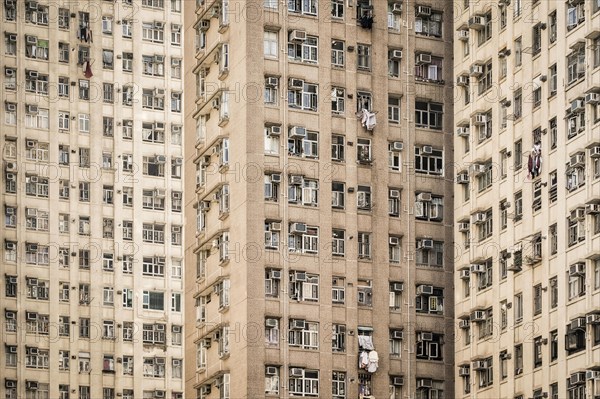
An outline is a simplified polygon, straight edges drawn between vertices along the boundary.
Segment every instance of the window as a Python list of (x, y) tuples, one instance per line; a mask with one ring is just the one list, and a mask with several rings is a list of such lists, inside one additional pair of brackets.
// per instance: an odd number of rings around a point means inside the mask
[(585, 282), (586, 272), (585, 263), (580, 262), (570, 265), (568, 273), (568, 296), (569, 300), (573, 300), (585, 295), (586, 291), (586, 286)]
[[(388, 76), (394, 78), (398, 78), (400, 75), (400, 66), (402, 53), (402, 49), (388, 49)], [(425, 69), (428, 69), (423, 65), (423, 73)], [(429, 75), (423, 74), (424, 77)], [(419, 58), (417, 55), (417, 62)], [(441, 68), (441, 63), (440, 66)]]
[(558, 284), (557, 277), (553, 277), (549, 279), (550, 293), (550, 308), (553, 309), (557, 307), (558, 305)]
[(281, 178), (281, 174), (266, 174), (264, 177), (264, 196), (265, 200), (270, 201), (277, 202), (279, 197), (279, 191)]
[[(102, 338), (107, 339), (114, 339), (115, 337), (115, 325), (114, 321), (110, 320), (105, 320), (103, 321), (102, 330)], [(111, 367), (110, 370), (114, 371), (114, 368)]]
[(337, 67), (345, 67), (345, 45), (344, 41), (338, 40), (332, 40), (331, 51), (332, 66)]
[(344, 14), (345, 0), (332, 0), (332, 18), (337, 19), (342, 19), (344, 18)]
[(182, 38), (181, 31), (181, 25), (177, 24), (171, 24), (171, 45), (176, 46), (181, 46), (181, 36)]
[(319, 247), (319, 228), (314, 226), (308, 226), (303, 223), (290, 223), (289, 228), (290, 233), (288, 236), (288, 248), (290, 252), (317, 254)]
[(267, 318), (265, 321), (265, 344), (273, 346), (279, 344), (279, 319), (271, 318)]
[(431, 8), (417, 5), (416, 8), (416, 14), (414, 30), (416, 34), (440, 38), (442, 37), (442, 14), (440, 11), (432, 10)]
[(600, 66), (600, 37), (596, 37), (598, 38), (595, 38), (592, 45), (593, 51), (593, 67), (595, 68), (599, 66)]
[(440, 361), (443, 360), (443, 342), (444, 338), (443, 334), (431, 333), (433, 332), (418, 331), (416, 334), (416, 358), (423, 360), (436, 360)]
[(417, 313), (436, 314), (443, 314), (444, 290), (445, 289), (426, 285), (418, 285), (416, 290), (417, 294), (415, 302), (415, 308)]
[(281, 226), (280, 222), (265, 222), (265, 248), (268, 249), (275, 249), (275, 250), (279, 248), (280, 240), (280, 234)]
[(281, 276), (281, 271), (273, 269), (267, 269), (265, 272), (265, 296), (271, 298), (278, 298), (279, 296)]
[(443, 267), (444, 263), (444, 243), (441, 241), (434, 241), (430, 239), (417, 239), (415, 258), (417, 266), (424, 267), (434, 267), (436, 268)]
[(332, 399), (346, 399), (346, 372), (338, 371), (332, 371)]
[(264, 31), (264, 56), (268, 58), (278, 58), (278, 53), (279, 49), (278, 42), (278, 32), (274, 31)]
[(342, 162), (345, 160), (345, 137), (340, 135), (332, 135), (332, 160)]
[(288, 105), (290, 108), (314, 111), (318, 111), (318, 85), (305, 82), (299, 79), (295, 79), (291, 78), (288, 87)]
[(519, 293), (514, 296), (514, 304), (513, 302), (514, 310), (514, 315), (515, 323), (519, 323), (522, 321), (523, 317), (523, 293)]
[(318, 5), (318, 0), (288, 0), (288, 11), (292, 13), (296, 13), (304, 15), (315, 16), (317, 15)]
[(481, 95), (487, 91), (491, 88), (493, 84), (492, 62), (491, 60), (483, 64), (483, 72), (482, 76), (478, 79), (478, 94)]
[(416, 173), (432, 175), (443, 175), (444, 168), (443, 161), (443, 150), (438, 150), (434, 149), (430, 146), (425, 146), (421, 147), (415, 147), (415, 171)]
[(143, 357), (143, 377), (165, 378), (165, 357)]
[[(534, 57), (541, 52), (542, 46), (542, 26), (539, 22), (538, 24), (534, 25), (532, 29), (532, 56), (535, 56)], [(545, 30), (545, 26), (544, 24), (544, 28)]]
[(551, 44), (556, 42), (557, 38), (557, 32), (558, 28), (557, 25), (557, 14), (556, 10), (552, 12), (551, 12), (548, 18), (549, 23), (548, 24), (549, 43)]
[(401, 99), (398, 97), (388, 97), (388, 122), (396, 124), (400, 123), (400, 113)]
[(292, 175), (290, 178), (290, 183), (288, 187), (288, 202), (309, 206), (318, 206), (318, 180), (313, 180), (304, 178), (300, 181), (297, 176)]
[(290, 347), (297, 347), (303, 349), (307, 349), (318, 350), (319, 346), (319, 323), (295, 319), (290, 319), (289, 324), (288, 342)]
[(430, 54), (426, 53), (416, 53), (415, 74), (416, 80), (421, 81), (431, 82), (438, 83), (443, 83), (443, 74), (442, 72), (443, 58), (434, 56)]
[(566, 326), (565, 343), (565, 350), (567, 351), (568, 355), (582, 351), (586, 350), (586, 335), (585, 318), (581, 317), (581, 318), (574, 319)]
[(576, 3), (574, 2), (567, 2), (567, 30), (570, 31), (574, 29), (585, 22), (585, 2)]
[(443, 197), (441, 196), (433, 195), (427, 192), (422, 192), (417, 194), (414, 206), (414, 214), (416, 219), (439, 222), (443, 220)]
[(265, 393), (272, 395), (279, 395), (279, 386), (280, 382), (279, 375), (279, 370), (280, 370), (279, 366), (265, 366)]
[(360, 70), (371, 71), (371, 46), (364, 44), (357, 44), (357, 62), (358, 60), (357, 68)]
[(425, 128), (437, 130), (442, 130), (443, 122), (443, 104), (437, 103), (431, 103), (420, 101), (415, 102), (415, 121), (416, 127), (421, 128)]
[(575, 50), (567, 55), (567, 84), (570, 85), (585, 77), (586, 60), (585, 53), (585, 46), (581, 46)]
[(290, 40), (288, 43), (288, 59), (291, 60), (300, 62), (313, 64), (318, 62), (318, 37), (307, 35), (304, 40), (297, 40), (293, 38), (294, 32), (293, 30), (290, 34)]
[[(476, 361), (479, 367), (481, 368), (477, 370), (478, 384), (479, 388), (484, 388), (493, 385), (493, 356), (485, 359)], [(480, 367), (484, 365), (486, 367)]]
[(517, 376), (523, 374), (523, 344), (519, 344), (514, 346), (514, 375)]
[(157, 22), (142, 22), (142, 40), (158, 43), (163, 43), (164, 39), (164, 23), (155, 21)]
[(332, 302), (335, 304), (345, 304), (345, 279), (341, 277), (332, 277)]
[(345, 110), (345, 89), (338, 87), (333, 87), (331, 95), (332, 111), (333, 115), (340, 115), (344, 114)]
[(520, 67), (522, 64), (522, 39), (523, 38), (519, 37), (514, 42), (513, 48), (515, 49), (515, 67)]
[(48, 109), (42, 109), (35, 106), (30, 105), (26, 105), (25, 126), (29, 128), (40, 129), (49, 129), (49, 114)]
[(484, 15), (483, 16), (485, 20), (485, 23), (482, 29), (481, 29), (477, 32), (478, 36), (478, 46), (481, 46), (491, 39), (492, 33), (492, 24), (493, 20), (491, 11), (489, 12)]

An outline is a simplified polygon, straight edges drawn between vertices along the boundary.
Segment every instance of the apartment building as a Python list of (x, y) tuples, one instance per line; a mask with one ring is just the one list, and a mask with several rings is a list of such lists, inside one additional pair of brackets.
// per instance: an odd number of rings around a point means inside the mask
[(452, 397), (454, 388), (453, 238), (453, 118), (452, 70), (453, 8), (451, 2), (311, 0), (304, 1), (250, 0), (185, 1), (186, 86), (185, 119), (188, 130), (197, 132), (186, 137), (186, 217), (197, 222), (186, 225), (186, 355), (186, 395), (197, 399), (279, 397), (382, 398), (427, 398)]
[(516, 398), (600, 398), (600, 1), (538, 1), (461, 2), (457, 10), (454, 48), (456, 84), (455, 119), (455, 150), (456, 174), (454, 218), (457, 247), (454, 282), (456, 313), (462, 336), (456, 338), (456, 397)]
[(0, 396), (7, 399), (183, 398), (183, 275), (182, 56), (182, 1), (174, 0), (59, 2), (3, 0), (1, 5), (2, 103), (2, 186), (0, 200), (5, 217), (0, 230), (2, 257), (0, 264), (1, 297)]

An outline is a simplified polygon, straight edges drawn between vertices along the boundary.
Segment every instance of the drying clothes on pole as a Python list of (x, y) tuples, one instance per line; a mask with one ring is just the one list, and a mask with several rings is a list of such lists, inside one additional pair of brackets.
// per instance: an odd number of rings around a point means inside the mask
[(91, 68), (91, 64), (89, 60), (87, 61), (86, 61), (84, 69), (84, 76), (89, 79), (90, 78), (94, 75), (93, 74)]
[(376, 114), (365, 109), (362, 109), (361, 120), (361, 122), (362, 126), (366, 128), (367, 130), (372, 131), (376, 125)]
[(535, 143), (532, 149), (528, 158), (528, 176), (533, 179), (540, 175), (541, 173), (542, 158), (541, 155), (541, 144), (539, 143)]

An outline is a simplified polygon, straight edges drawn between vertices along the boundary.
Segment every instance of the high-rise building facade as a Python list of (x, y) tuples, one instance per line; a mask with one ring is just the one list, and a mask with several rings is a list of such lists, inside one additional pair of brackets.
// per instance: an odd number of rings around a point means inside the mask
[(182, 2), (178, 0), (104, 1), (35, 1), (7, 0), (0, 3), (2, 71), (0, 75), (2, 103), (2, 186), (0, 193), (2, 212), (0, 277), (1, 297), (0, 396), (6, 399), (177, 398), (183, 397), (183, 275), (182, 56)]
[(194, 134), (186, 135), (186, 218), (194, 222), (186, 226), (186, 354), (186, 395), (199, 398), (315, 397), (352, 398), (452, 397), (454, 388), (453, 345), (453, 182), (452, 3), (424, 1), (268, 0), (185, 2), (186, 62), (185, 124)]
[(456, 340), (456, 397), (517, 398), (600, 398), (600, 1), (500, 1), (456, 2), (456, 39), (454, 43), (456, 85), (455, 118), (455, 144), (456, 180), (454, 218), (457, 247), (454, 284), (457, 322), (460, 328)]

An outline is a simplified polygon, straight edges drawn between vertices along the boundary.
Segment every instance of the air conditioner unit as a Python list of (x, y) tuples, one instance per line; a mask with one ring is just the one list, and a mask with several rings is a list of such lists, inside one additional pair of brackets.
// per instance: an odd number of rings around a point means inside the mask
[(300, 126), (294, 126), (290, 129), (289, 133), (289, 137), (292, 138), (302, 138), (306, 137), (306, 130), (304, 127)]
[(5, 246), (6, 250), (12, 251), (16, 249), (16, 244), (13, 242), (5, 242)]
[(270, 181), (273, 183), (281, 183), (282, 179), (282, 175), (278, 173), (275, 173), (270, 175)]
[(164, 398), (165, 396), (165, 391), (160, 390), (156, 390), (155, 392), (154, 390), (154, 397), (157, 398)]
[(585, 213), (588, 214), (595, 214), (600, 213), (600, 204), (587, 204), (585, 208)]
[(159, 131), (164, 131), (165, 129), (165, 123), (163, 122), (155, 122), (153, 125), (153, 129)]
[(429, 239), (422, 239), (418, 241), (418, 248), (427, 249), (432, 249), (433, 247), (433, 240)]
[(585, 208), (575, 208), (577, 209), (573, 209), (570, 213), (570, 217), (571, 219), (580, 220), (584, 220), (585, 216)]
[(395, 151), (402, 151), (403, 149), (403, 142), (396, 141), (392, 143), (392, 150)]
[(5, 76), (7, 77), (11, 77), (15, 76), (15, 70), (11, 68), (5, 68)]
[[(17, 384), (16, 381), (12, 380), (5, 380), (5, 388), (10, 388), (8, 389), (16, 388)], [(16, 347), (11, 347), (13, 346), (10, 347), (11, 351), (14, 348), (15, 350), (14, 354), (15, 352), (16, 354)], [(11, 353), (13, 353), (12, 351)]]
[(156, 162), (159, 163), (165, 163), (166, 161), (166, 156), (162, 155), (156, 155), (155, 158)]
[(431, 388), (432, 386), (432, 380), (430, 379), (426, 379), (422, 378), (417, 380), (417, 388)]
[(307, 227), (305, 223), (292, 223), (290, 227), (290, 232), (291, 234), (306, 233), (307, 231)]
[(483, 212), (478, 212), (474, 214), (473, 214), (471, 218), (472, 223), (475, 224), (480, 224), (485, 222), (487, 218), (485, 213)]
[(585, 274), (585, 263), (581, 262), (580, 262), (570, 265), (569, 270), (569, 275), (573, 276), (574, 275), (580, 275)]
[(464, 172), (460, 173), (457, 176), (456, 182), (459, 184), (468, 184), (469, 182), (469, 178), (468, 173)]
[(422, 153), (425, 154), (431, 154), (433, 150), (433, 147), (428, 145), (426, 145), (422, 147)]
[(487, 369), (487, 362), (484, 360), (477, 360), (472, 362), (472, 366), (474, 370), (482, 370)]
[(202, 166), (206, 166), (210, 165), (211, 161), (211, 156), (209, 155), (201, 157), (203, 158), (201, 162)]
[(586, 318), (584, 317), (580, 317), (571, 321), (570, 326), (571, 329), (585, 329), (586, 325)]
[(473, 119), (473, 123), (476, 125), (480, 125), (478, 126), (485, 125), (488, 121), (488, 116), (485, 114), (476, 114)]
[(600, 324), (600, 313), (596, 313), (598, 314), (590, 314), (586, 316), (586, 323), (589, 324)]
[(11, 112), (12, 112), (16, 111), (16, 104), (14, 103), (6, 103), (6, 111)]
[(290, 184), (293, 185), (301, 185), (303, 182), (304, 181), (303, 176), (299, 175), (291, 175), (290, 178)]
[(39, 110), (37, 105), (27, 105), (27, 113), (32, 114), (37, 114)]
[(470, 374), (470, 368), (467, 366), (463, 366), (459, 367), (458, 375), (461, 376), (469, 376)]
[(482, 75), (483, 73), (483, 65), (477, 64), (472, 64), (470, 68), (470, 76), (478, 77)]
[(202, 211), (206, 211), (210, 210), (210, 201), (201, 201), (200, 204), (200, 210)]
[(165, 358), (155, 358), (155, 364), (160, 365), (164, 365), (165, 363)]
[(305, 321), (306, 320), (295, 319), (291, 321), (291, 326), (290, 328), (294, 330), (302, 330), (304, 329), (306, 324)]
[(469, 137), (470, 133), (470, 128), (467, 126), (461, 126), (457, 128), (457, 132), (456, 132), (459, 137)]
[(153, 25), (155, 29), (163, 29), (164, 27), (164, 23), (159, 21), (155, 21)]
[(433, 286), (429, 285), (418, 285), (416, 289), (416, 295), (432, 295), (433, 293)]
[(469, 76), (467, 75), (459, 75), (457, 78), (457, 86), (469, 86)]
[(219, 98), (215, 98), (214, 100), (213, 98), (211, 105), (213, 109), (220, 109), (220, 100)]
[(417, 58), (417, 64), (429, 64), (433, 61), (432, 60), (431, 54), (419, 54)]
[(211, 392), (211, 386), (209, 385), (203, 385), (200, 389), (201, 393), (204, 395), (209, 395)]
[(270, 229), (273, 231), (281, 231), (282, 225), (280, 222), (273, 222), (271, 223), (270, 224)]
[(392, 6), (391, 12), (394, 14), (400, 14), (402, 11), (402, 3), (400, 2), (395, 2), (397, 3), (393, 3)]
[(210, 20), (204, 19), (200, 21), (200, 29), (203, 31), (207, 31), (210, 27)]
[(395, 292), (402, 292), (404, 287), (404, 284), (401, 282), (396, 282), (392, 284), (392, 290)]
[(277, 367), (269, 366), (267, 366), (265, 370), (265, 374), (268, 375), (277, 375)]
[[(26, 389), (29, 390), (37, 390), (38, 388), (38, 382), (36, 381), (26, 381)], [(36, 355), (37, 353), (37, 348), (35, 348), (36, 349)], [(33, 348), (31, 348), (29, 349), (35, 349)], [(32, 353), (30, 352), (30, 354), (34, 354)]]
[(392, 332), (391, 337), (392, 339), (401, 340), (403, 339), (403, 331), (397, 330), (396, 330)]
[(400, 190), (392, 189), (390, 189), (389, 192), (389, 198), (400, 198)]
[(469, 328), (470, 326), (470, 320), (468, 319), (461, 319), (459, 322), (459, 328), (464, 329)]
[(486, 24), (486, 18), (483, 16), (474, 16), (470, 18), (469, 17), (468, 24), (469, 28), (477, 30), (480, 30), (484, 28)]
[(278, 85), (279, 79), (276, 77), (267, 77), (265, 80), (265, 85), (268, 87), (277, 87)]
[(417, 6), (416, 9), (416, 16), (430, 16), (432, 11), (431, 7), (427, 6)]
[(159, 98), (161, 98), (165, 96), (165, 89), (157, 88), (155, 88), (153, 92), (153, 96)]
[(395, 376), (397, 377), (392, 377), (392, 385), (397, 386), (401, 386), (404, 384), (404, 380), (403, 377), (399, 376)]
[(470, 314), (470, 321), (479, 322), (485, 320), (486, 316), (486, 313), (483, 311), (475, 311)]
[(37, 45), (37, 37), (29, 35), (26, 35), (26, 43), (28, 44)]
[(36, 208), (26, 208), (26, 216), (29, 217), (36, 217), (38, 212)]
[(458, 38), (459, 40), (466, 41), (469, 39), (469, 31), (465, 29), (464, 29), (457, 31)]
[(295, 272), (294, 277), (295, 281), (299, 282), (303, 282), (307, 280), (306, 272)]
[(7, 162), (6, 165), (6, 171), (9, 172), (16, 172), (17, 170), (17, 164), (14, 162)]
[(570, 107), (571, 112), (576, 112), (583, 111), (585, 108), (585, 103), (583, 99), (577, 99), (571, 102), (571, 109)]
[(270, 278), (273, 279), (277, 280), (281, 279), (282, 272), (280, 271), (282, 270), (271, 270), (269, 274)]
[(419, 342), (424, 341), (432, 341), (433, 339), (433, 333), (429, 332), (420, 332), (418, 335), (418, 340)]
[(277, 327), (278, 323), (278, 320), (273, 318), (267, 318), (265, 321), (265, 326), (270, 328), (274, 328)]
[(459, 278), (463, 280), (467, 280), (470, 279), (470, 270), (464, 269), (459, 271)]
[(281, 133), (281, 126), (271, 126), (268, 128), (268, 132), (269, 136), (279, 136)]
[(301, 368), (290, 368), (290, 376), (293, 377), (301, 377), (303, 374), (303, 369)]
[(460, 222), (458, 225), (458, 231), (461, 232), (468, 232), (470, 229), (470, 223), (468, 222)]
[(395, 246), (399, 245), (400, 241), (401, 240), (397, 237), (389, 237), (389, 243), (390, 245)]
[(303, 89), (304, 85), (304, 81), (300, 79), (290, 78), (288, 81), (288, 88), (292, 90), (299, 90)]
[(586, 380), (600, 380), (600, 371), (596, 370), (587, 370), (586, 373)]
[(585, 155), (581, 153), (577, 153), (577, 154), (571, 156), (570, 158), (569, 165), (570, 167), (574, 167), (583, 166), (585, 162)]
[(585, 383), (586, 372), (577, 372), (570, 375), (570, 385), (575, 385)]
[(207, 349), (211, 347), (211, 339), (209, 338), (204, 338), (201, 342), (202, 347)]
[(588, 104), (596, 104), (600, 103), (600, 93), (587, 93), (585, 96), (585, 103)]
[(420, 193), (416, 196), (416, 200), (419, 201), (423, 202), (426, 201), (431, 201), (432, 199), (431, 193), (422, 192), (424, 193)]
[(392, 50), (390, 54), (390, 59), (393, 60), (401, 60), (402, 58), (402, 50)]
[(600, 146), (596, 146), (591, 148), (590, 149), (590, 157), (595, 158), (596, 158), (600, 157)]
[(27, 348), (27, 353), (31, 355), (35, 355), (39, 354), (39, 349), (34, 347), (31, 347)]
[(305, 41), (307, 36), (305, 31), (299, 30), (292, 30), (289, 35), (289, 41), (292, 42), (301, 42)]
[(160, 64), (164, 63), (164, 55), (154, 55), (154, 63), (162, 63)]
[(483, 273), (487, 270), (486, 269), (485, 265), (481, 264), (471, 264), (470, 267), (470, 272), (473, 273)]

